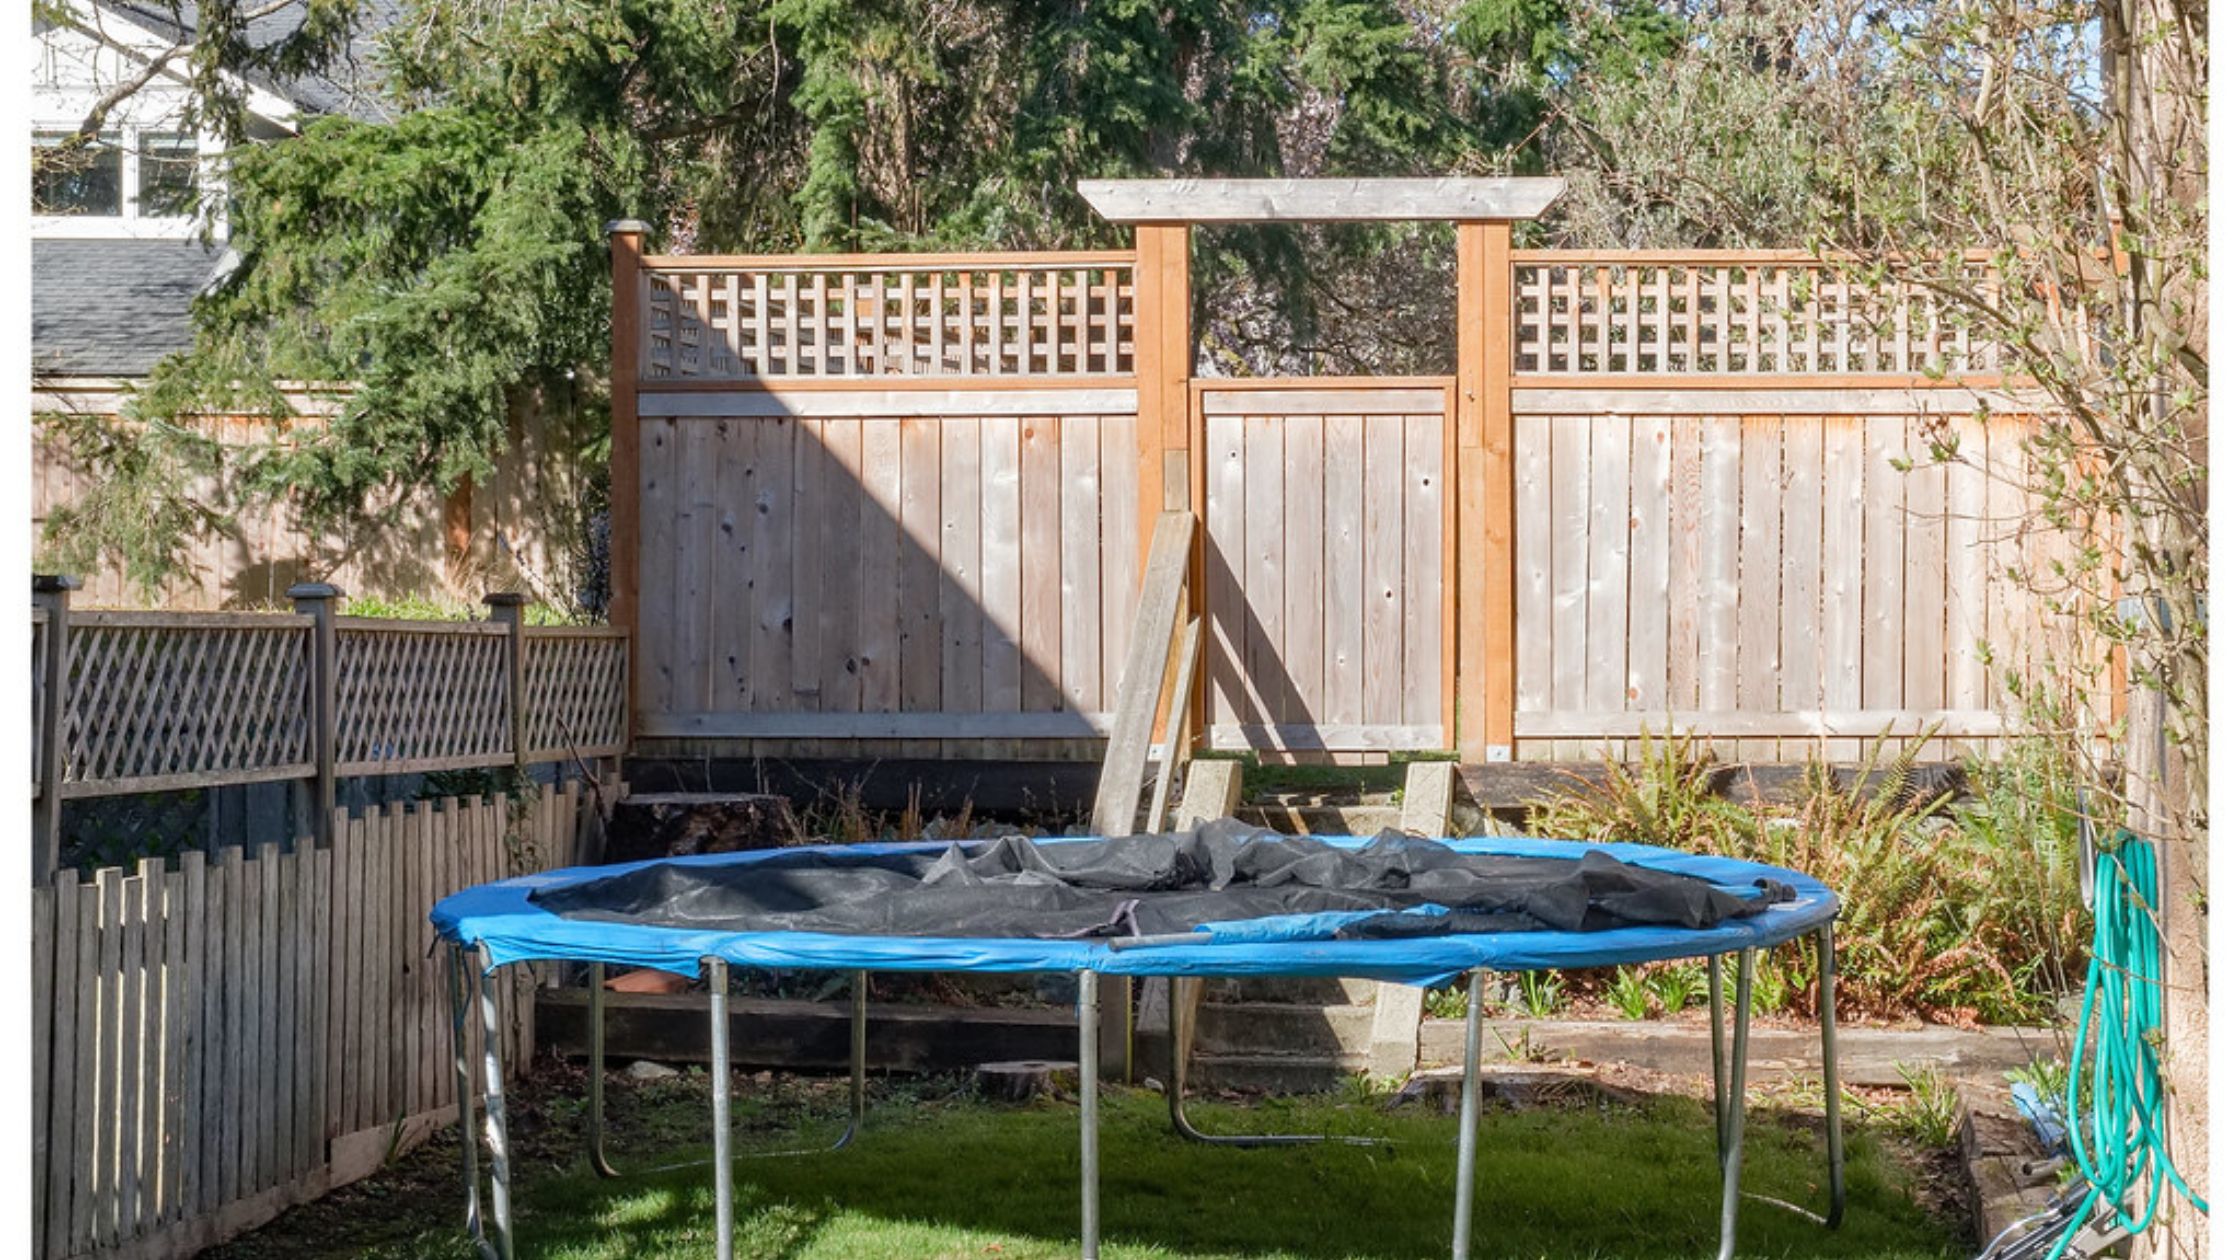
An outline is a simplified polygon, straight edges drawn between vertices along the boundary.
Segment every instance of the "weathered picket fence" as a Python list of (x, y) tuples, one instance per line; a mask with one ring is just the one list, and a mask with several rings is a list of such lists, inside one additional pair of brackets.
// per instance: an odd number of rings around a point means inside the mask
[[(32, 892), (32, 1254), (39, 1257), (174, 1255), (212, 1244), (372, 1171), (459, 1114), (444, 955), (436, 950), (427, 912), (440, 897), (467, 886), (563, 862), (575, 851), (584, 792), (573, 782), (521, 802), (504, 796), (426, 801), (356, 817), (336, 811), (333, 843), (227, 849), (215, 863), (199, 852), (96, 872), (89, 881), (68, 869)], [(534, 1000), (524, 987), (503, 992), (509, 1063), (527, 1063)], [(479, 1053), (479, 1034), (469, 1022), (470, 1055)]]
[[(427, 913), (437, 899), (462, 887), (578, 859), (594, 803), (614, 795), (603, 761), (623, 752), (627, 640), (607, 627), (527, 627), (516, 597), (494, 597), (492, 623), (400, 622), (335, 616), (332, 587), (298, 587), (298, 613), (269, 615), (73, 612), (66, 580), (36, 582), (32, 640), (35, 821), (32, 939), (34, 1256), (170, 1256), (219, 1241), (369, 1172), (458, 1113), (451, 1014)], [(86, 872), (55, 860), (63, 800), (293, 780), (306, 804), (290, 842), (225, 847)], [(604, 777), (600, 792), (564, 775), (517, 793), (399, 803), (360, 813), (334, 806), (337, 778), (547, 764)], [(506, 994), (503, 1027), (526, 1063), (534, 1003), (525, 991)]]

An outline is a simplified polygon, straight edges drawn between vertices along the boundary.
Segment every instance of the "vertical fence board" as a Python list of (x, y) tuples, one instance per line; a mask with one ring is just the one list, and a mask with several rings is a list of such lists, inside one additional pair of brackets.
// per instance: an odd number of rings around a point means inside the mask
[(781, 711), (791, 707), (792, 656), (794, 645), (794, 567), (795, 525), (794, 446), (799, 437), (799, 422), (782, 417), (752, 421), (755, 430), (753, 572), (749, 585), (756, 614), (750, 658), (754, 708), (764, 711)]
[(1628, 515), (1631, 540), (1628, 549), (1626, 707), (1644, 713), (1644, 727), (1661, 734), (1666, 725), (1653, 716), (1670, 710), (1669, 604), (1675, 597), (1671, 560), (1672, 434), (1670, 418), (1650, 415), (1634, 421), (1631, 451), (1631, 498)]
[(946, 712), (973, 712), (979, 709), (982, 696), (982, 648), (984, 613), (979, 606), (981, 517), (981, 449), (977, 430), (981, 420), (945, 417), (940, 423), (939, 491), (941, 500), (939, 547), (941, 585), (939, 601), (942, 646), (939, 708)]
[[(1904, 703), (1907, 708), (1929, 710), (1945, 708), (1946, 609), (1945, 604), (1946, 466), (1935, 461), (1928, 437), (1909, 424), (1905, 442), (1909, 467), (1905, 475), (1906, 512), (1905, 567)], [(1923, 750), (1926, 756), (1941, 757), (1945, 750), (1943, 739), (1928, 741)]]
[(1601, 415), (1588, 418), (1590, 459), (1589, 548), (1585, 706), (1599, 713), (1623, 710), (1628, 666), (1626, 655), (1628, 530), (1630, 492), (1631, 420), (1621, 415)]
[(901, 499), (901, 424), (892, 418), (866, 418), (861, 425), (862, 484), (859, 493), (859, 558), (860, 572), (856, 651), (862, 711), (893, 712), (901, 706), (898, 670), (902, 663), (903, 614), (900, 604), (899, 575), (902, 562)]
[(104, 1139), (101, 1110), (107, 1099), (109, 1079), (114, 1070), (114, 1023), (112, 974), (117, 936), (110, 923), (117, 910), (121, 872), (111, 869), (100, 872), (81, 897), (79, 1041), (76, 1057), (81, 1073), (75, 1104), (74, 1137), (75, 1161), (70, 1252), (84, 1252), (104, 1233), (98, 1219), (110, 1182), (103, 1172), (104, 1157), (113, 1143)]
[[(1821, 554), (1819, 560), (1823, 625), (1821, 689), (1823, 706), (1831, 711), (1853, 711), (1863, 707), (1862, 657), (1863, 639), (1864, 507), (1863, 425), (1857, 417), (1830, 417), (1824, 433)], [(1862, 747), (1858, 739), (1830, 740), (1829, 756), (1842, 760), (1857, 760)]]
[[(1242, 561), (1243, 617), (1239, 627), (1247, 692), (1256, 704), (1252, 720), (1269, 726), (1291, 718), (1293, 707), (1286, 693), (1280, 649), (1285, 611), (1282, 599), (1285, 542), (1283, 513), (1284, 421), (1274, 416), (1248, 415), (1244, 418), (1244, 550)], [(1395, 638), (1390, 641), (1392, 669), (1379, 680), (1387, 689), (1399, 685), (1400, 642)], [(1374, 524), (1389, 527), (1397, 543), (1401, 523), (1396, 504), (1393, 511)], [(1395, 569), (1394, 598), (1399, 593)], [(1398, 450), (1390, 452), (1397, 464)]]
[(1020, 421), (1014, 417), (991, 417), (980, 422), (979, 433), (982, 483), (979, 548), (979, 601), (986, 620), (981, 659), (981, 707), (985, 712), (1012, 713), (1020, 711), (1022, 698), (1021, 477)]
[(33, 887), (31, 897), (32, 956), (31, 961), (32, 1035), (32, 1069), (30, 1121), (32, 1129), (32, 1253), (41, 1256), (47, 1244), (46, 1228), (49, 1217), (50, 1162), (53, 1145), (49, 1112), (56, 1055), (56, 958), (58, 951), (55, 910), (56, 889)]
[(1137, 487), (1135, 468), (1136, 445), (1134, 420), (1123, 415), (1098, 419), (1096, 429), (1102, 446), (1098, 484), (1101, 507), (1101, 542), (1099, 550), (1103, 620), (1101, 630), (1104, 684), (1102, 711), (1117, 711), (1140, 568), (1148, 558), (1139, 554), (1138, 494), (1155, 494), (1153, 487)]
[(1738, 689), (1741, 521), (1745, 518), (1741, 485), (1741, 424), (1738, 417), (1720, 416), (1705, 420), (1701, 498), (1711, 516), (1703, 527), (1702, 548), (1698, 686), (1701, 708), (1707, 712), (1740, 708)]
[(85, 1025), (91, 1015), (84, 996), (91, 986), (88, 962), (92, 909), (74, 868), (57, 871), (52, 882), (55, 942), (53, 992), (56, 998), (47, 1113), (33, 1118), (47, 1125), (49, 1171), (40, 1255), (57, 1258), (70, 1252), (76, 1217), (73, 1198), (74, 1180), (81, 1156), (76, 1120), (78, 1091), (92, 1080), (94, 1063), (85, 1053)]
[(1898, 416), (1866, 417), (1862, 477), (1864, 536), (1860, 583), (1862, 595), (1861, 703), (1869, 709), (1898, 709), (1904, 705), (1905, 564), (1907, 527), (1905, 477), (1898, 465), (1905, 457), (1905, 418)]
[[(1779, 670), (1770, 666), (1780, 660), (1780, 566), (1782, 466), (1782, 435), (1780, 419), (1772, 416), (1747, 416), (1741, 419), (1740, 477), (1741, 503), (1737, 637), (1739, 664), (1736, 679), (1736, 708), (1760, 713), (1774, 709), (1778, 703)], [(1747, 761), (1773, 757), (1776, 745), (1770, 740), (1738, 740), (1736, 757)]]
[[(1406, 449), (1404, 433), (1387, 418), (1365, 418), (1365, 454), (1363, 464), (1364, 610), (1363, 721), (1370, 724), (1397, 724), (1405, 721), (1404, 696), (1406, 657), (1405, 608), (1407, 530)], [(1249, 495), (1247, 506), (1253, 520), (1263, 519), (1273, 505), (1263, 504), (1258, 495)], [(1262, 607), (1260, 595), (1252, 595), (1255, 604)]]
[(1020, 498), (1020, 599), (1021, 709), (1032, 712), (1054, 711), (1063, 708), (1064, 567), (1061, 550), (1061, 507), (1065, 487), (1060, 459), (1059, 422), (1055, 416), (1036, 416), (1021, 420), (1019, 460)]
[(1263, 505), (1279, 515), (1286, 544), (1283, 554), (1281, 662), (1285, 692), (1297, 705), (1283, 720), (1308, 723), (1326, 711), (1322, 676), (1326, 650), (1322, 610), (1327, 601), (1324, 566), (1325, 509), (1325, 422), (1318, 418), (1300, 418), (1282, 425), (1284, 448), (1280, 503)]
[(1820, 686), (1824, 645), (1820, 578), (1822, 517), (1820, 506), (1823, 469), (1823, 423), (1817, 418), (1805, 422), (1792, 417), (1784, 421), (1780, 501), (1780, 650), (1776, 702), (1783, 711), (1807, 711), (1821, 708)]
[(943, 514), (941, 466), (942, 436), (939, 419), (905, 418), (900, 421), (901, 550), (899, 611), (901, 620), (900, 712), (936, 712), (941, 708), (943, 648), (941, 547)]
[(208, 994), (220, 982), (208, 965), (208, 883), (205, 856), (197, 850), (181, 854), (179, 914), (183, 925), (182, 995), (178, 1011), (184, 1046), (179, 1082), (182, 1093), (179, 1140), (174, 1144), (182, 1168), (179, 1189), (180, 1219), (191, 1219), (206, 1212), (202, 1135), (206, 1125), (207, 1063), (211, 1057)]
[(222, 1126), (221, 1153), (223, 1176), (220, 1203), (229, 1203), (252, 1192), (254, 1187), (245, 1160), (245, 1150), (254, 1151), (246, 1139), (247, 1091), (255, 1087), (249, 1061), (254, 1051), (248, 1044), (252, 1027), (246, 1007), (250, 994), (244, 971), (251, 956), (245, 936), (253, 914), (253, 901), (249, 894), (245, 851), (238, 846), (226, 849), (220, 864), (224, 909), (221, 977), (224, 990), (224, 1045), (219, 1112)]
[(1590, 485), (1588, 423), (1577, 417), (1558, 417), (1552, 422), (1550, 444), (1552, 617), (1552, 708), (1558, 711), (1581, 711), (1587, 707), (1585, 686), (1588, 672), (1588, 530)]
[[(824, 552), (830, 567), (817, 620), (819, 670), (822, 707), (826, 712), (856, 712), (861, 710), (861, 679), (854, 653), (860, 609), (856, 584), (861, 564), (862, 530), (858, 512), (850, 509), (861, 493), (863, 423), (852, 419), (826, 421), (825, 497), (817, 504), (825, 539)], [(713, 596), (720, 601), (725, 597), (719, 586)]]
[[(1944, 600), (1947, 611), (1947, 704), (1954, 709), (1979, 709), (1990, 703), (1982, 657), (1988, 638), (1987, 603), (1987, 544), (1991, 534), (1984, 517), (1989, 507), (1987, 434), (1983, 421), (1974, 416), (1958, 418), (1951, 427), (1957, 455), (1947, 466), (1947, 489), (1949, 514), (1947, 572)], [(1953, 746), (1981, 752), (1980, 741), (1956, 741)]]
[(1406, 592), (1402, 610), (1404, 649), (1402, 722), (1413, 727), (1439, 729), (1441, 744), (1452, 720), (1451, 693), (1447, 677), (1445, 628), (1448, 593), (1446, 589), (1447, 479), (1447, 418), (1443, 411), (1436, 414), (1410, 414), (1390, 421), (1401, 430), (1405, 463), (1404, 580)]
[[(638, 576), (640, 609), (666, 610), (676, 599), (677, 521), (671, 512), (646, 512), (641, 535), (641, 559)], [(640, 475), (643, 486), (638, 502), (648, 504), (668, 503), (679, 491), (676, 448), (678, 423), (669, 419), (640, 419)], [(664, 712), (674, 707), (674, 663), (670, 651), (662, 650), (668, 643), (665, 624), (642, 631), (635, 662), (637, 678), (633, 704), (642, 712)]]
[(1064, 667), (1061, 682), (1068, 708), (1083, 713), (1100, 709), (1105, 691), (1102, 640), (1102, 573), (1100, 561), (1099, 468), (1101, 452), (1096, 419), (1069, 415), (1060, 420), (1060, 461), (1064, 485), (1060, 507), (1060, 543), (1064, 597), (1061, 634)]
[[(1518, 415), (1514, 422), (1516, 615), (1517, 629), (1515, 650), (1516, 704), (1519, 713), (1544, 713), (1553, 709), (1554, 639), (1553, 626), (1554, 598), (1552, 547), (1551, 420), (1546, 415)], [(1466, 570), (1461, 576), (1465, 585), (1478, 577)]]
[[(1334, 726), (1365, 722), (1364, 676), (1365, 550), (1364, 522), (1365, 418), (1353, 415), (1332, 415), (1326, 419), (1323, 452), (1322, 563), (1325, 597), (1322, 603), (1322, 712)], [(1311, 544), (1314, 534), (1301, 539)]]
[[(1667, 697), (1673, 709), (1698, 710), (1701, 706), (1700, 673), (1705, 535), (1714, 525), (1705, 518), (1711, 513), (1704, 496), (1703, 443), (1704, 417), (1680, 416), (1672, 419), (1669, 530), (1671, 564), (1666, 614)], [(1665, 293), (1669, 275), (1660, 269), (1658, 274), (1659, 294)], [(1669, 320), (1659, 320), (1660, 341), (1670, 330)], [(1660, 296), (1660, 311), (1664, 311), (1666, 298)]]

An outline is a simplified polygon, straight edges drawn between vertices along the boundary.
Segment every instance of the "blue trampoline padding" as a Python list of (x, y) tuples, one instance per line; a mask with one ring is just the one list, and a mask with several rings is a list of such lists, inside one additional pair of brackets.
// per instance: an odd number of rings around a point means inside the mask
[[(531, 902), (532, 891), (611, 876), (659, 862), (686, 864), (750, 864), (803, 849), (769, 850), (556, 870), (480, 885), (443, 898), (429, 915), (443, 940), (487, 949), (492, 967), (527, 961), (586, 961), (696, 975), (707, 956), (748, 968), (888, 971), (1079, 972), (1142, 976), (1351, 976), (1424, 986), (1438, 985), (1476, 967), (1498, 970), (1571, 969), (1703, 956), (1779, 944), (1812, 931), (1836, 918), (1839, 899), (1823, 884), (1797, 871), (1646, 845), (1500, 837), (1447, 839), (1458, 851), (1471, 854), (1574, 858), (1594, 849), (1631, 864), (1745, 888), (1764, 878), (1794, 888), (1795, 899), (1708, 929), (1637, 926), (1597, 932), (1538, 931), (1350, 940), (1325, 939), (1349, 915), (1296, 915), (1221, 923), (1202, 928), (1212, 943), (1113, 949), (1105, 940), (878, 936), (782, 931), (715, 932), (562, 917)], [(870, 855), (946, 849), (948, 842), (819, 846), (829, 851)], [(1367, 837), (1314, 837), (1338, 848), (1365, 846)], [(1052, 838), (1036, 844), (1079, 843), (1082, 838)]]

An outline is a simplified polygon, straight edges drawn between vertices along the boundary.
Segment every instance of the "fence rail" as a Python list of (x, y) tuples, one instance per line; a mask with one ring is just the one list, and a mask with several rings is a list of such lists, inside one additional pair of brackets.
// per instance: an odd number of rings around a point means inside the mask
[(495, 597), (491, 622), (405, 622), (332, 616), (333, 587), (299, 587), (298, 612), (285, 614), (70, 612), (66, 582), (47, 581), (33, 609), (34, 880), (42, 883), (58, 864), (61, 800), (286, 780), (332, 785), (333, 777), (422, 772), (616, 756), (626, 748), (627, 635), (614, 627), (523, 627), (516, 597)]
[(682, 381), (729, 382), (797, 378), (1131, 376), (1135, 353), (1133, 255), (1122, 251), (1014, 255), (892, 256), (651, 260), (644, 275), (641, 377), (650, 387)]

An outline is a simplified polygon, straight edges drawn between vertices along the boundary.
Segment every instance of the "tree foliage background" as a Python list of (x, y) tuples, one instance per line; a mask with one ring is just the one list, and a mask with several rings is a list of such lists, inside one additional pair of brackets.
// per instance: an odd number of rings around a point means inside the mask
[[(626, 216), (655, 224), (654, 246), (671, 251), (1081, 247), (1126, 242), (1071, 192), (1077, 178), (1142, 175), (1397, 175), (1544, 169), (1550, 96), (1588, 67), (1622, 79), (1673, 49), (1682, 24), (1644, 0), (1433, 0), (773, 0), (715, 3), (698, 0), (414, 0), (382, 34), (384, 87), (397, 112), (389, 123), (324, 118), (288, 141), (234, 150), (229, 238), (240, 262), (199, 308), (196, 348), (166, 363), (134, 405), (130, 431), (83, 416), (53, 422), (76, 456), (106, 475), (101, 492), (52, 520), (46, 550), (73, 568), (116, 563), (150, 584), (173, 571), (183, 540), (229, 513), (181, 490), (222, 463), (238, 496), (286, 496), (314, 519), (365, 512), (382, 490), (486, 477), (505, 437), (508, 396), (529, 388), (602, 409), (608, 267), (602, 224)], [(1403, 372), (1451, 368), (1451, 233), (1433, 227), (1206, 232), (1197, 252), (1197, 313), (1209, 371)], [(280, 382), (351, 382), (334, 420), (224, 458), (181, 419), (199, 413), (289, 414)]]

